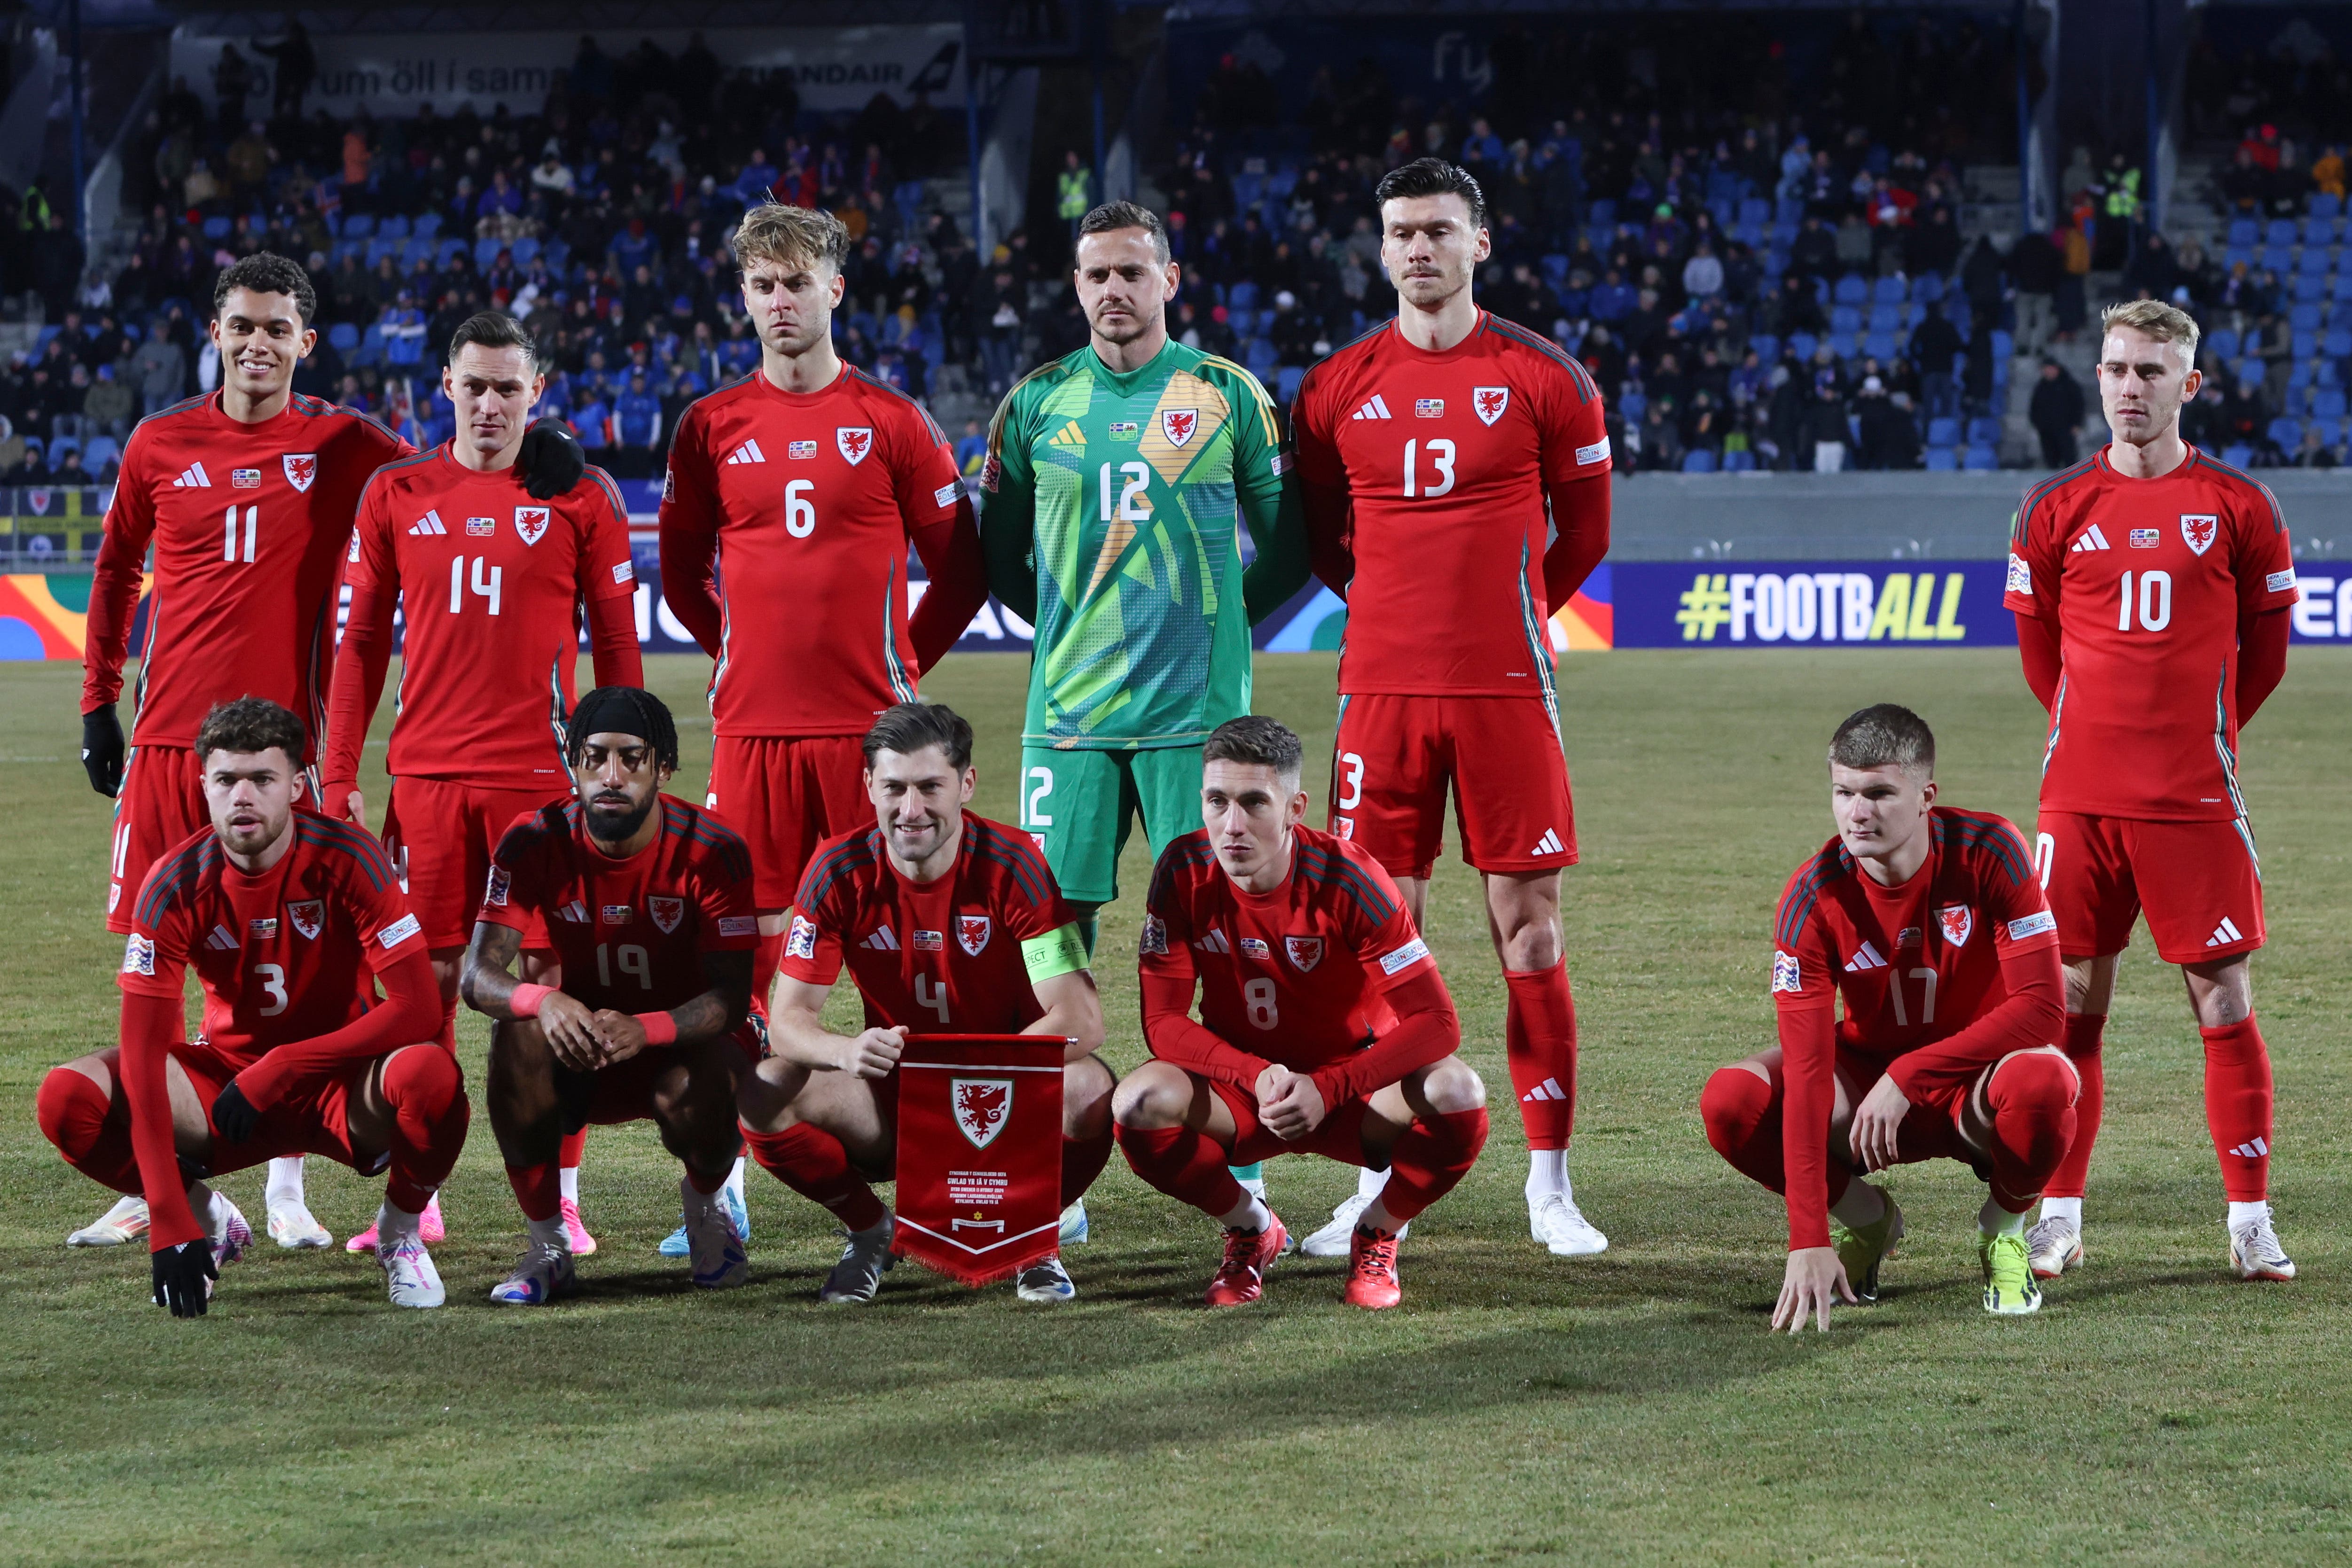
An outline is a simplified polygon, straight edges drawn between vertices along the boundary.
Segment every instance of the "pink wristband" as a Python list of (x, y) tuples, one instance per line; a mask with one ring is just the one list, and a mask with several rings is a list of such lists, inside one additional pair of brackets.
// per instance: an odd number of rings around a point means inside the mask
[(509, 1008), (512, 1014), (517, 1019), (535, 1018), (545, 998), (553, 993), (557, 988), (530, 983), (519, 983), (510, 994)]
[(677, 1037), (677, 1024), (673, 1015), (667, 1011), (656, 1011), (633, 1015), (643, 1030), (649, 1046), (667, 1046), (675, 1043)]

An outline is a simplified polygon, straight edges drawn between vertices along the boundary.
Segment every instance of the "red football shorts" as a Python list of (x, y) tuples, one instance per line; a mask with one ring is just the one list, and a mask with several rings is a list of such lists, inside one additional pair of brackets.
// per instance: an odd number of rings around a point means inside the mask
[[(337, 1073), (289, 1092), (262, 1115), (253, 1138), (240, 1145), (228, 1142), (215, 1130), (206, 1168), (214, 1176), (252, 1167), (277, 1157), (313, 1154), (327, 1156), (370, 1176), (379, 1174), (389, 1165), (389, 1151), (380, 1153), (362, 1167), (352, 1149), (347, 1128), (347, 1108), (383, 1058), (352, 1062)], [(238, 1070), (236, 1063), (224, 1060), (201, 1041), (170, 1045), (168, 1054), (181, 1064), (206, 1113)], [(120, 1121), (127, 1140), (131, 1115), (128, 1094), (121, 1092), (120, 1047), (98, 1052), (117, 1087), (106, 1113), (109, 1124)]]
[(875, 812), (863, 783), (862, 736), (717, 737), (705, 806), (745, 839), (753, 861), (756, 907), (775, 914), (791, 906), (802, 874), (818, 844), (832, 837), (875, 822)]
[[(520, 815), (570, 796), (569, 789), (482, 788), (449, 779), (394, 778), (380, 838), (400, 875), (412, 911), (421, 923), (428, 950), (467, 946), (486, 893), (490, 862), (499, 840)], [(543, 927), (535, 915), (525, 946), (545, 947)]]
[(1515, 873), (1559, 869), (1578, 861), (1570, 780), (1557, 726), (1540, 696), (1342, 695), (1330, 793), (1329, 831), (1364, 845), (1393, 877), (1429, 878), (1442, 848), (1443, 813), (1448, 783), (1452, 782), (1465, 862), (1482, 872)]
[(1227, 1157), (1229, 1165), (1244, 1166), (1285, 1154), (1309, 1153), (1361, 1167), (1367, 1164), (1361, 1143), (1361, 1126), (1370, 1108), (1366, 1099), (1354, 1099), (1330, 1106), (1325, 1117), (1305, 1139), (1289, 1142), (1264, 1126), (1259, 1120), (1254, 1093), (1213, 1078), (1206, 1082), (1231, 1112), (1236, 1125), (1236, 1138)]
[[(1926, 1092), (1925, 1098), (1915, 1099), (1897, 1130), (1897, 1164), (1908, 1164), (1946, 1157), (1971, 1166), (1983, 1177), (1990, 1171), (1986, 1155), (1971, 1148), (1959, 1134), (1958, 1121), (1977, 1081), (1973, 1080)], [(1841, 1049), (1837, 1054), (1835, 1071), (1852, 1105), (1858, 1106), (1885, 1071), (1884, 1062)], [(1851, 1150), (1839, 1151), (1840, 1158), (1851, 1158)]]
[[(136, 897), (154, 861), (211, 824), (197, 759), (190, 747), (141, 744), (128, 749), (122, 782), (117, 795), (110, 854), (107, 928), (119, 936), (130, 933)], [(297, 800), (297, 810), (316, 810), (320, 782), (314, 767), (302, 768), (304, 793)]]
[(2252, 951), (2264, 945), (2264, 924), (2260, 871), (2254, 841), (2243, 820), (2211, 821), (2155, 821), (2043, 811), (2037, 821), (2036, 865), (2056, 921), (2062, 954), (2069, 960), (2118, 954), (2127, 946), (2135, 917), (2144, 911), (2161, 959), (2171, 964), (2206, 962)]
[[(555, 1061), (553, 1070), (565, 1132), (576, 1132), (587, 1124), (610, 1125), (650, 1118), (654, 1114), (653, 1095), (660, 1079), (682, 1061), (677, 1047), (648, 1047), (625, 1061), (590, 1072), (579, 1072)], [(765, 1052), (758, 1020), (751, 1019), (724, 1039), (741, 1053), (744, 1071), (754, 1070)]]

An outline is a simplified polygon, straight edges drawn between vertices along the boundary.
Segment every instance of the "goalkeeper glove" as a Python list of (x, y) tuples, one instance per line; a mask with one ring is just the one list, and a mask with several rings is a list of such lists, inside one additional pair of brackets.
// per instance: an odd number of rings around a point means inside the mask
[(204, 1316), (208, 1309), (208, 1282), (219, 1277), (208, 1239), (198, 1239), (152, 1252), (154, 1304), (167, 1306), (173, 1317)]
[(123, 778), (126, 750), (124, 736), (113, 704), (107, 704), (82, 715), (81, 759), (93, 790), (110, 799), (118, 796)]
[(568, 493), (583, 474), (586, 464), (585, 451), (563, 420), (551, 416), (531, 423), (521, 444), (518, 461), (524, 473), (527, 491), (536, 499), (547, 500)]
[(261, 1115), (234, 1079), (220, 1092), (211, 1107), (211, 1120), (215, 1132), (231, 1143), (243, 1143), (250, 1139), (257, 1126)]

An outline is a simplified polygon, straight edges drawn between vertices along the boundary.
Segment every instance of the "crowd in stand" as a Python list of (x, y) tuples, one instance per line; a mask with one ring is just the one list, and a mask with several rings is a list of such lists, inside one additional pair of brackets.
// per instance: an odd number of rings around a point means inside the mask
[[(1180, 338), (1247, 362), (1286, 402), (1313, 361), (1392, 311), (1369, 192), (1387, 167), (1429, 152), (1463, 162), (1486, 190), (1496, 252), (1478, 279), (1482, 303), (1563, 343), (1608, 392), (1622, 470), (1994, 467), (2012, 362), (2087, 329), (2092, 271), (2120, 268), (2124, 291), (2185, 299), (2206, 323), (2208, 383), (2189, 434), (2252, 463), (2331, 464), (2343, 455), (2352, 273), (2338, 274), (2344, 164), (2333, 149), (2305, 161), (2273, 124), (2249, 131), (2230, 195), (2240, 210), (2224, 247), (2172, 246), (2140, 220), (2137, 172), (2076, 153), (2058, 227), (2001, 248), (1960, 235), (1958, 169), (2014, 157), (2008, 44), (1960, 16), (1880, 24), (1859, 15), (1799, 50), (1783, 49), (1768, 17), (1742, 15), (1496, 39), (1492, 82), (1475, 110), (1400, 98), (1372, 62), (1323, 70), (1296, 105), (1247, 59), (1224, 60), (1150, 178), (1186, 278), (1171, 322)], [(34, 352), (0, 376), (0, 483), (60, 485), (106, 478), (134, 421), (217, 380), (202, 323), (218, 270), (257, 248), (306, 257), (319, 288), (320, 344), (297, 388), (371, 412), (422, 444), (448, 434), (435, 372), (455, 326), (487, 305), (522, 316), (549, 353), (550, 401), (615, 474), (652, 476), (685, 405), (758, 362), (723, 238), (746, 204), (775, 198), (841, 212), (856, 240), (837, 327), (845, 357), (920, 398), (946, 389), (991, 400), (1027, 368), (1084, 342), (1060, 225), (1015, 233), (986, 256), (929, 198), (925, 177), (962, 169), (961, 117), (881, 95), (855, 117), (803, 114), (787, 84), (726, 70), (698, 40), (674, 59), (650, 44), (614, 59), (589, 40), (542, 110), (337, 120), (301, 110), (303, 41), (279, 42), (277, 101), (257, 120), (246, 61), (226, 53), (206, 98), (176, 80), (150, 123), (131, 184), (148, 220), (121, 265), (89, 272), (38, 188), (0, 214), (9, 241), (0, 288), (39, 295), (46, 324)], [(2088, 391), (2048, 362), (2030, 399), (2042, 464), (2071, 462)], [(1092, 197), (1072, 154), (1066, 196)]]

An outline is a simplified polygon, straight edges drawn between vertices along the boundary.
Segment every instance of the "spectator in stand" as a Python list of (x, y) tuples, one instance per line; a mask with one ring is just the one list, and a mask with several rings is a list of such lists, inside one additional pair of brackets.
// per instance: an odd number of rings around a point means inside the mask
[(1855, 404), (1855, 421), (1858, 425), (1859, 467), (1871, 470), (1899, 470), (1917, 467), (1920, 460), (1919, 433), (1904, 393), (1890, 395), (1881, 377), (1873, 374), (1864, 379)]
[(2340, 465), (2341, 458), (2336, 449), (2326, 441), (2316, 423), (2305, 425), (2300, 445), (2293, 459), (2294, 466), (2313, 469), (2332, 469)]
[(612, 413), (616, 445), (612, 467), (617, 477), (648, 477), (655, 470), (655, 450), (659, 445), (664, 423), (661, 398), (649, 387), (645, 371), (632, 368), (625, 388), (614, 400)]
[(129, 388), (120, 380), (114, 362), (100, 363), (82, 403), (85, 436), (108, 435), (119, 443), (127, 438), (135, 406)]
[(1840, 384), (1833, 369), (1818, 370), (1813, 377), (1814, 398), (1805, 410), (1798, 444), (1805, 466), (1817, 473), (1833, 473), (1844, 470), (1852, 435)]
[(141, 417), (151, 415), (180, 401), (185, 395), (189, 364), (184, 350), (172, 340), (169, 323), (161, 318), (152, 324), (145, 342), (142, 344), (131, 362), (142, 402)]

